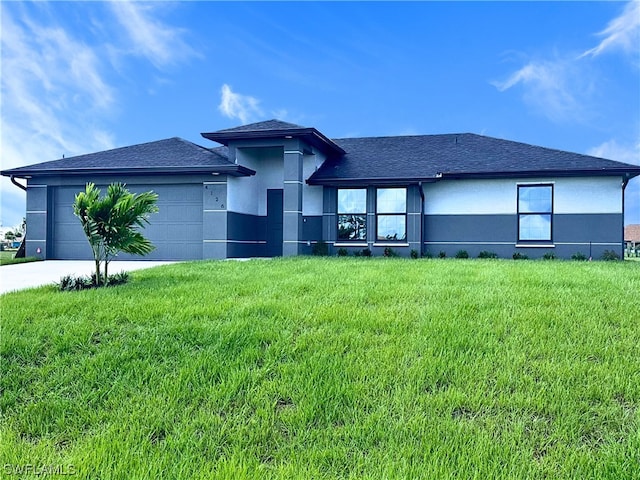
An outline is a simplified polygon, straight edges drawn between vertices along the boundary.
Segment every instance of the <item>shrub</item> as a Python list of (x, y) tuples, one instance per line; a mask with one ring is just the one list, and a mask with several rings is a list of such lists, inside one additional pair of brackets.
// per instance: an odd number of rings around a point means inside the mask
[(66, 276), (61, 277), (60, 281), (57, 285), (60, 291), (76, 291), (93, 288), (95, 287), (95, 277), (66, 275)]
[(348, 251), (344, 248), (339, 248), (337, 252), (337, 256), (344, 257), (344, 256), (348, 256)]
[(520, 252), (515, 252), (512, 257), (515, 260), (527, 260), (529, 257), (527, 255)]
[(418, 259), (419, 255), (418, 256), (418, 251), (414, 249), (412, 249), (410, 253), (410, 258), (414, 259)]
[(102, 286), (114, 286), (124, 284), (129, 281), (129, 273), (124, 271), (119, 273), (114, 274), (107, 277), (106, 283), (102, 284), (102, 282), (98, 284), (95, 273), (91, 276), (79, 276), (67, 275), (61, 278), (60, 282), (57, 285), (60, 291), (77, 291), (101, 287)]
[(385, 256), (383, 257), (398, 257), (398, 254), (390, 247), (385, 247), (383, 255)]
[(456, 253), (455, 258), (461, 259), (465, 259), (469, 258), (469, 255), (467, 251), (465, 250), (460, 250)]
[(542, 256), (543, 260), (553, 260), (557, 259), (557, 258), (554, 252), (550, 251), (548, 251)]
[(364, 248), (362, 251), (362, 256), (365, 257), (372, 257), (372, 251), (368, 248)]
[(611, 250), (605, 250), (600, 258), (605, 261), (613, 261), (620, 260), (620, 257), (615, 251)]
[(498, 257), (497, 253), (488, 251), (481, 251), (478, 256), (478, 258), (485, 258), (483, 259), (489, 258), (491, 259), (498, 258)]
[(329, 252), (328, 245), (325, 241), (321, 240), (320, 239), (312, 248), (312, 254), (315, 256), (328, 256)]
[(580, 252), (577, 252), (571, 255), (571, 259), (577, 261), (586, 261), (587, 259), (586, 255)]
[(425, 258), (431, 259), (432, 257), (433, 259), (433, 254), (429, 251), (427, 251), (421, 255)]
[(439, 258), (446, 258), (446, 252), (441, 250), (438, 255)]
[(107, 286), (114, 286), (118, 285), (125, 284), (129, 281), (129, 273), (124, 271), (117, 273), (109, 276), (107, 280)]

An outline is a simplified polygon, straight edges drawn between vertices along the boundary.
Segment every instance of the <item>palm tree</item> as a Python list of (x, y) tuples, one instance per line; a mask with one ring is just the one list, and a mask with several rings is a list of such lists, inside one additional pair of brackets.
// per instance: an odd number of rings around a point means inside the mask
[[(138, 255), (146, 255), (156, 247), (137, 230), (149, 223), (148, 219), (149, 215), (158, 211), (156, 204), (158, 196), (152, 191), (139, 194), (133, 194), (128, 191), (125, 184), (119, 183), (114, 183), (108, 186), (106, 197), (100, 198), (100, 190), (92, 183), (88, 183), (84, 192), (77, 193), (73, 207), (75, 215), (79, 218), (92, 250), (96, 268), (95, 277), (97, 286), (107, 283), (109, 262), (120, 252)], [(100, 265), (104, 261), (104, 277), (100, 272)]]

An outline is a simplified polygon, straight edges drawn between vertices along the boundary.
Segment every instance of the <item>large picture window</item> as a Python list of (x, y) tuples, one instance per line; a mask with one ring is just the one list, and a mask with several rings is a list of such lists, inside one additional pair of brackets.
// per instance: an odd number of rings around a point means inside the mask
[(367, 237), (366, 189), (338, 189), (338, 204), (337, 208), (338, 226), (338, 241), (358, 241), (362, 242), (366, 241)]
[(376, 241), (406, 241), (406, 203), (407, 195), (406, 188), (378, 188), (376, 191)]
[(553, 192), (553, 185), (520, 185), (518, 188), (518, 241), (552, 241)]

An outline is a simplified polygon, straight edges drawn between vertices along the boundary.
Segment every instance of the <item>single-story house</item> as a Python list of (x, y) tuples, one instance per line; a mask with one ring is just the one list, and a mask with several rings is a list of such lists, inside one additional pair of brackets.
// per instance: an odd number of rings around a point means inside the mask
[(626, 250), (628, 255), (636, 255), (640, 254), (640, 224), (632, 224), (624, 227), (624, 241), (626, 244)]
[[(27, 255), (53, 259), (91, 259), (91, 252), (72, 207), (75, 196), (89, 181), (104, 187), (112, 182), (123, 182), (134, 192), (153, 190), (159, 195), (159, 212), (153, 215), (144, 233), (157, 247), (146, 259), (165, 260), (286, 256), (312, 253), (313, 245), (324, 241), (332, 254), (343, 248), (351, 253), (368, 248), (378, 256), (389, 246), (400, 255), (445, 253), (449, 257), (464, 249), (473, 257), (486, 250), (508, 258), (518, 251), (534, 259), (550, 252), (565, 259), (578, 251), (597, 258), (607, 249), (623, 254), (624, 187), (631, 178), (640, 175), (640, 167), (610, 160), (468, 133), (451, 134), (330, 139), (315, 128), (272, 120), (201, 134), (222, 146), (206, 148), (177, 137), (31, 165), (0, 172), (27, 191)], [(26, 186), (15, 179), (26, 179)]]

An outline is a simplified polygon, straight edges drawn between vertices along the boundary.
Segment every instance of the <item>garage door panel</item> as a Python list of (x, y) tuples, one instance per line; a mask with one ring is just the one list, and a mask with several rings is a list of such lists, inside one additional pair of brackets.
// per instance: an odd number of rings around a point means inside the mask
[(202, 238), (202, 224), (181, 224), (179, 225), (167, 225), (166, 228), (168, 238), (170, 238), (174, 241), (179, 242), (186, 242), (193, 241), (194, 238)]
[[(136, 260), (171, 260), (202, 259), (202, 185), (128, 185), (127, 188), (134, 193), (153, 191), (158, 194), (158, 212), (149, 217), (149, 223), (142, 231), (143, 235), (151, 241), (156, 248), (151, 254), (143, 257), (121, 254), (116, 258)], [(54, 206), (53, 247), (54, 258), (63, 259), (91, 259), (92, 255), (78, 219), (73, 213), (72, 206), (77, 192), (81, 191), (84, 187), (60, 187), (56, 189)], [(104, 196), (108, 187), (98, 185)]]
[(66, 222), (57, 223), (57, 233), (56, 240), (66, 242), (77, 242), (80, 237), (85, 243), (89, 243), (88, 242), (82, 229), (79, 221), (72, 223), (64, 223)]
[(188, 223), (189, 222), (202, 222), (202, 210), (198, 211), (188, 206), (182, 205), (168, 205), (164, 207), (164, 211), (170, 220), (171, 219), (180, 218), (182, 222)]

